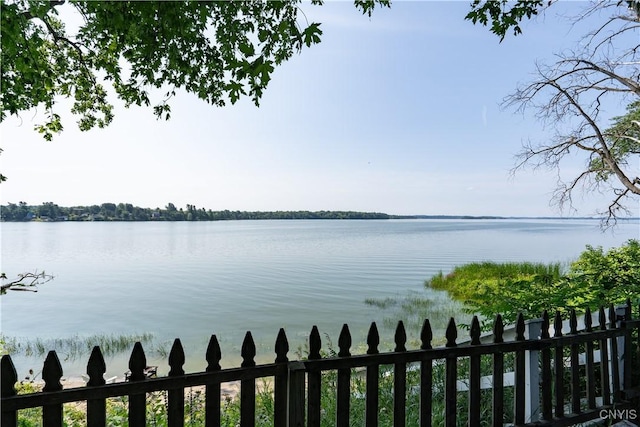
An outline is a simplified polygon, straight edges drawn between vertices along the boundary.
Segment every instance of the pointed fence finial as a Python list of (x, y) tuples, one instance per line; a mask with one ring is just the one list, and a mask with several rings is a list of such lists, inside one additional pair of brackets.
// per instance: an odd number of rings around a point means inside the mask
[(404, 322), (400, 320), (397, 325), (394, 337), (395, 347), (394, 352), (403, 352), (407, 351), (406, 348), (406, 342), (407, 338), (405, 328), (403, 323)]
[(106, 382), (104, 378), (104, 375), (106, 371), (106, 365), (101, 351), (99, 346), (94, 346), (91, 353), (87, 366), (86, 372), (89, 377), (89, 381), (87, 382), (87, 386), (97, 386), (104, 385)]
[(617, 326), (617, 317), (615, 308), (612, 302), (609, 307), (609, 317), (610, 329), (615, 329)]
[(454, 318), (452, 317), (451, 317), (446, 330), (445, 335), (446, 339), (446, 343), (445, 346), (448, 347), (455, 347), (457, 346), (456, 342), (457, 336), (457, 330)]
[(525, 326), (524, 317), (522, 312), (519, 312), (517, 317), (515, 330), (516, 334), (515, 340), (518, 341), (524, 341), (525, 339), (524, 333), (525, 331)]
[(51, 350), (48, 354), (45, 360), (42, 372), (42, 377), (45, 382), (43, 389), (44, 392), (57, 391), (62, 390), (62, 385), (60, 382), (63, 372), (59, 359), (55, 351)]
[(481, 344), (480, 339), (480, 326), (479, 321), (477, 316), (474, 316), (470, 327), (470, 336), (471, 340), (470, 344), (473, 345), (477, 345)]
[(168, 362), (171, 369), (168, 374), (170, 376), (177, 376), (184, 375), (185, 373), (183, 366), (185, 362), (185, 355), (183, 347), (181, 343), (180, 339), (176, 338), (173, 344), (169, 354), (169, 358)]
[(504, 341), (503, 334), (504, 336), (504, 325), (501, 314), (497, 314), (495, 320), (494, 319), (493, 331), (493, 335), (494, 337), (493, 342), (496, 343), (503, 343)]
[(604, 306), (600, 306), (599, 311), (599, 326), (600, 330), (605, 330), (607, 329), (606, 324), (606, 316)]
[(433, 338), (432, 328), (428, 319), (425, 319), (422, 327), (420, 336), (421, 340), (421, 349), (425, 350), (433, 348), (431, 342)]
[(129, 377), (129, 381), (137, 381), (144, 380), (146, 377), (144, 371), (146, 367), (146, 358), (141, 342), (137, 341), (134, 345), (129, 361), (129, 369), (131, 373)]
[(287, 354), (289, 350), (289, 345), (287, 337), (284, 328), (280, 328), (275, 344), (275, 350), (276, 356), (275, 363), (284, 363), (288, 362)]
[(309, 351), (308, 360), (314, 360), (321, 359), (321, 353), (320, 355), (321, 345), (321, 340), (318, 328), (314, 325), (310, 334), (309, 339)]
[(256, 365), (256, 363), (254, 359), (256, 355), (256, 349), (255, 344), (250, 331), (247, 331), (241, 349), (241, 356), (243, 360), (240, 367), (252, 367)]
[(211, 337), (207, 347), (206, 354), (205, 358), (208, 363), (206, 370), (208, 372), (212, 372), (221, 370), (220, 360), (222, 359), (221, 350), (216, 336), (214, 333)]
[(549, 314), (547, 310), (544, 310), (542, 317), (541, 335), (540, 337), (541, 339), (545, 339), (550, 338), (550, 332), (549, 334), (550, 324), (550, 319)]
[(339, 350), (338, 357), (347, 357), (351, 356), (350, 352), (350, 348), (352, 343), (351, 335), (347, 324), (344, 324), (340, 333), (338, 341)]
[(372, 322), (367, 336), (367, 346), (368, 344), (367, 354), (379, 354), (378, 346), (380, 341), (377, 326), (375, 322)]
[(575, 309), (572, 308), (570, 311), (570, 334), (574, 335), (577, 334), (577, 317)]
[(554, 337), (561, 337), (563, 336), (562, 329), (562, 319), (561, 314), (559, 310), (557, 310), (555, 314), (554, 323)]
[(4, 355), (0, 360), (0, 396), (3, 398), (8, 397), (15, 396), (17, 393), (15, 389), (15, 385), (18, 381), (17, 372), (10, 356), (11, 355)]
[(592, 332), (592, 316), (590, 308), (587, 306), (585, 310), (584, 318), (585, 328), (585, 332)]

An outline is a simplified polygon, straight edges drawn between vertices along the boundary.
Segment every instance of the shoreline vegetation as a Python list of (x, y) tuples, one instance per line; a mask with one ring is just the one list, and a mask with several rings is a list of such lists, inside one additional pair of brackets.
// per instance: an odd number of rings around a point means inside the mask
[(563, 318), (567, 318), (572, 310), (579, 314), (584, 313), (587, 309), (596, 310), (601, 306), (622, 305), (629, 299), (635, 307), (640, 301), (640, 241), (632, 238), (622, 245), (605, 251), (602, 247), (587, 246), (576, 260), (565, 266), (558, 263), (545, 264), (524, 262), (514, 263), (479, 262), (458, 266), (446, 275), (442, 271), (425, 281), (425, 287), (447, 292), (452, 299), (463, 304), (467, 313), (478, 314), (486, 320), (482, 326), (486, 331), (491, 328), (490, 320), (499, 312), (506, 324), (513, 324), (520, 312), (528, 319), (540, 317), (544, 311), (553, 312), (558, 309)]
[(152, 221), (214, 221), (247, 220), (312, 219), (389, 219), (394, 217), (385, 213), (373, 212), (341, 211), (235, 211), (226, 210), (215, 211), (187, 204), (186, 209), (176, 207), (173, 203), (169, 203), (163, 208), (143, 208), (127, 203), (103, 203), (99, 205), (64, 207), (51, 202), (44, 203), (40, 205), (28, 205), (21, 201), (18, 205), (11, 203), (0, 206), (0, 220), (4, 222), (24, 222), (33, 221), (40, 222), (83, 221), (120, 221), (124, 222), (133, 221), (141, 222)]
[[(60, 206), (52, 202), (46, 202), (40, 205), (29, 205), (23, 201), (17, 204), (11, 203), (0, 206), (0, 222), (56, 222), (73, 221), (77, 222), (108, 221), (135, 222), (158, 221), (222, 221), (245, 220), (342, 220), (346, 219), (361, 220), (418, 219), (472, 220), (531, 219), (599, 220), (602, 218), (592, 217), (539, 217), (474, 215), (395, 215), (379, 212), (341, 211), (309, 211), (305, 210), (291, 211), (248, 211), (214, 210), (203, 208), (198, 208), (194, 205), (187, 204), (185, 209), (176, 207), (173, 203), (169, 203), (163, 208), (143, 208), (127, 203), (103, 203), (99, 205), (74, 206), (70, 207)], [(639, 220), (640, 218), (621, 218), (618, 220)]]

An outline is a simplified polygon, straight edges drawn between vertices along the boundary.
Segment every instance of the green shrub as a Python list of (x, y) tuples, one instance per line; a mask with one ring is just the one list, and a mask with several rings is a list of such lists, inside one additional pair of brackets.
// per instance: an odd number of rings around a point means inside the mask
[(500, 313), (506, 323), (513, 323), (521, 311), (526, 318), (538, 318), (545, 309), (551, 312), (559, 310), (565, 318), (573, 308), (579, 313), (589, 307), (596, 310), (600, 305), (623, 304), (628, 298), (637, 303), (640, 298), (640, 243), (636, 240), (630, 240), (620, 248), (613, 248), (606, 252), (601, 247), (595, 248), (588, 246), (578, 259), (570, 265), (567, 272), (563, 274), (560, 264), (502, 263), (485, 262), (468, 264), (456, 268), (446, 276), (440, 273), (427, 281), (425, 285), (435, 289), (446, 290), (452, 298), (465, 304), (466, 311), (484, 316), (483, 329), (489, 328), (496, 314)]
[(601, 247), (595, 248), (589, 246), (571, 266), (568, 276), (569, 280), (577, 282), (585, 289), (589, 289), (590, 293), (596, 301), (600, 300), (615, 304), (623, 304), (628, 298), (636, 302), (640, 296), (640, 242), (636, 240), (629, 240), (626, 244), (618, 248), (613, 248), (605, 253)]

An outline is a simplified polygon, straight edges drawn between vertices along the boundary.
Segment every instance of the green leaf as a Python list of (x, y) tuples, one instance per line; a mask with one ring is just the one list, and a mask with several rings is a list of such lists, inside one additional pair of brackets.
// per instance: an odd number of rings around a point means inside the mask
[(255, 51), (254, 46), (250, 43), (242, 43), (239, 45), (239, 49), (246, 57), (250, 57), (255, 55)]

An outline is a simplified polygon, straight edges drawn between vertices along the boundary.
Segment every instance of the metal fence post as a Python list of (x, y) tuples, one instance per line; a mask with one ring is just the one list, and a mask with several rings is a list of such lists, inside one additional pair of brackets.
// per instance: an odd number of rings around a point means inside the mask
[(296, 361), (288, 363), (288, 403), (289, 407), (288, 414), (288, 427), (303, 427), (305, 420), (305, 367), (304, 362)]
[[(540, 374), (539, 369), (540, 365), (539, 354), (539, 350), (527, 350), (525, 354), (525, 394), (526, 398), (525, 403), (525, 422), (534, 422), (540, 420)], [(525, 322), (525, 329), (526, 339), (530, 341), (540, 339), (543, 321), (540, 317), (539, 319), (532, 319)]]

